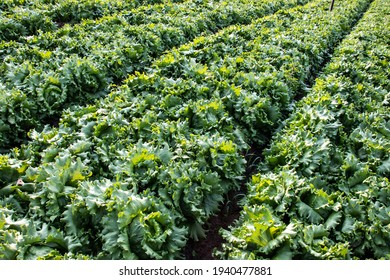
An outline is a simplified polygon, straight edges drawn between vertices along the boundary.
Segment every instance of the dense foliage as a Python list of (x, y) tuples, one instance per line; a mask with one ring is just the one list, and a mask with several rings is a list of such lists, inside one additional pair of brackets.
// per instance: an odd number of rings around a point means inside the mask
[[(229, 241), (217, 255), (228, 258), (310, 258), (383, 257), (386, 253), (388, 218), (388, 179), (388, 158), (386, 138), (373, 137), (373, 142), (368, 142), (375, 123), (385, 116), (388, 97), (380, 99), (380, 93), (374, 101), (383, 104), (381, 111), (370, 110), (370, 114), (356, 114), (357, 104), (342, 109), (343, 95), (333, 103), (333, 95), (341, 88), (357, 81), (344, 82), (345, 77), (331, 76), (337, 83), (327, 86), (328, 75), (316, 82), (313, 92), (308, 89), (338, 44), (351, 30), (370, 4), (369, 0), (340, 1), (332, 14), (328, 10), (328, 0), (302, 1), (249, 1), (232, 1), (229, 9), (217, 10), (219, 17), (212, 17), (213, 9), (195, 7), (187, 10), (166, 11), (172, 18), (157, 15), (161, 5), (141, 6), (133, 16), (113, 15), (25, 38), (26, 40), (2, 42), (3, 73), (8, 73), (0, 84), (1, 119), (0, 123), (1, 141), (11, 143), (9, 136), (44, 122), (52, 112), (63, 112), (58, 127), (30, 130), (28, 143), (0, 157), (0, 259), (179, 259), (189, 239), (197, 240), (206, 236), (203, 227), (209, 218), (216, 213), (230, 190), (238, 190), (245, 178), (247, 163), (244, 155), (251, 146), (265, 146), (293, 110), (293, 115), (285, 121), (293, 127), (304, 127), (302, 135), (284, 139), (285, 129), (277, 134), (266, 154), (262, 172), (253, 178), (240, 222), (223, 236)], [(375, 92), (387, 91), (388, 72), (380, 70), (388, 68), (387, 31), (376, 27), (371, 39), (378, 37), (378, 51), (372, 63), (375, 78), (360, 71), (348, 72), (359, 64), (358, 58), (337, 64), (337, 58), (324, 70), (328, 73), (348, 73), (362, 79), (357, 90)], [(342, 247), (359, 226), (363, 227), (373, 220), (374, 241), (367, 241), (353, 253)], [(359, 184), (359, 197), (349, 196), (353, 191), (343, 187), (336, 193), (332, 192), (332, 179), (341, 184), (336, 163), (347, 170), (350, 189)], [(361, 134), (356, 132), (355, 148), (362, 152), (344, 162), (342, 152), (349, 153), (349, 139), (355, 124), (360, 124)], [(319, 102), (332, 104), (344, 118), (345, 124), (330, 116), (334, 122), (321, 124), (327, 117)], [(377, 206), (379, 210), (368, 217), (358, 211), (368, 210), (360, 199), (369, 205), (371, 192), (378, 196), (369, 207)], [(188, 24), (174, 19), (185, 12), (190, 14)], [(77, 106), (104, 94), (108, 96), (88, 105)], [(384, 120), (376, 126), (386, 133), (389, 123)], [(296, 105), (293, 100), (308, 92), (309, 96)], [(323, 136), (311, 139), (310, 126)], [(184, 1), (171, 7), (185, 7), (194, 1)], [(328, 88), (333, 90), (323, 100), (321, 91)], [(337, 245), (322, 237), (337, 236)], [(74, 99), (74, 106), (64, 111), (63, 106)], [(108, 87), (112, 81), (123, 81), (120, 86)], [(375, 178), (365, 187), (360, 186), (368, 178)], [(340, 220), (345, 226), (347, 233), (339, 230)], [(349, 40), (360, 40), (360, 35), (350, 35)], [(92, 40), (81, 41), (87, 32)], [(370, 103), (362, 100), (361, 111)], [(372, 143), (372, 149), (363, 149), (366, 143)], [(305, 117), (294, 125), (297, 115)], [(307, 104), (299, 115), (300, 104)], [(341, 58), (342, 46), (335, 56)], [(328, 229), (334, 232), (318, 235)], [(205, 11), (195, 16), (198, 8)], [(344, 53), (353, 55), (354, 48)], [(368, 14), (363, 22), (371, 22)], [(325, 253), (325, 246), (334, 246)], [(282, 176), (275, 172), (283, 169)], [(201, 22), (209, 24), (203, 29)]]
[(389, 65), (390, 53), (390, 30), (383, 27), (390, 26), (390, 5), (388, 1), (379, 0), (374, 2), (359, 24), (343, 42), (307, 97), (298, 103), (295, 111), (287, 121), (285, 127), (275, 136), (271, 145), (264, 153), (265, 159), (261, 172), (254, 176), (249, 186), (245, 206), (239, 221), (228, 231), (222, 232), (226, 240), (223, 251), (217, 255), (231, 259), (260, 259), (264, 258), (287, 259), (343, 259), (390, 258), (390, 113), (389, 109), (390, 77)]
[[(23, 40), (23, 36), (35, 35), (41, 32), (53, 31), (59, 29), (65, 24), (75, 24), (88, 19), (96, 19), (101, 17), (119, 13), (123, 11), (132, 12), (131, 10), (149, 4), (167, 4), (164, 0), (131, 0), (129, 1), (123, 0), (44, 0), (3, 0), (0, 4), (0, 40)], [(180, 0), (171, 0), (168, 4), (173, 2), (176, 3), (183, 2)]]
[(232, 25), (248, 24), (255, 19), (275, 12), (279, 9), (296, 6), (309, 0), (270, 0), (264, 1), (244, 0), (237, 0), (228, 2), (218, 1), (213, 2), (205, 1), (194, 2), (188, 1), (179, 4), (170, 4), (146, 6), (93, 20), (86, 20), (76, 25), (66, 25), (57, 30), (42, 33), (35, 36), (19, 36), (17, 41), (5, 41), (0, 43), (0, 112), (0, 149), (6, 149), (25, 142), (29, 130), (33, 128), (41, 130), (44, 124), (55, 124), (64, 109), (76, 104), (86, 104), (109, 93), (112, 85), (120, 83), (131, 73), (147, 71), (153, 61), (168, 50), (186, 43), (201, 35), (212, 34), (225, 27)]

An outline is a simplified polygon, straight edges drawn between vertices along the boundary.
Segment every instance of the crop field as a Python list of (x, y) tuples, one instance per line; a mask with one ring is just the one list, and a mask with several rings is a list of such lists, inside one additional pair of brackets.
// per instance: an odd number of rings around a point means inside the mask
[(390, 0), (335, 0), (333, 10), (328, 9), (332, 0), (82, 0), (2, 0), (0, 6), (0, 259), (157, 259), (252, 259), (390, 259)]

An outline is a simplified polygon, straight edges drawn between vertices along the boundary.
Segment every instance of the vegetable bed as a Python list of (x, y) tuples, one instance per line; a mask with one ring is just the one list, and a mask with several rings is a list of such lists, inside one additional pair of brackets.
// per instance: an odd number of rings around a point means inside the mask
[(390, 255), (390, 162), (389, 57), (390, 30), (383, 27), (390, 25), (390, 5), (388, 1), (376, 0), (358, 25), (337, 49), (331, 61), (317, 80), (309, 94), (298, 103), (294, 112), (286, 122), (285, 126), (274, 138), (270, 147), (264, 153), (265, 161), (259, 166), (260, 172), (250, 181), (241, 217), (235, 225), (222, 233), (226, 241), (217, 255), (222, 258), (235, 259), (388, 259)]
[[(0, 86), (0, 103), (17, 105), (2, 106), (1, 140), (8, 144), (26, 140), (20, 136), (30, 128), (28, 142), (0, 156), (0, 259), (178, 259), (183, 257), (187, 244), (205, 237), (205, 226), (211, 217), (216, 215), (230, 192), (239, 190), (246, 177), (249, 163), (245, 155), (251, 148), (271, 146), (264, 151), (264, 160), (250, 183), (240, 218), (230, 229), (221, 231), (226, 242), (214, 257), (232, 259), (387, 258), (389, 253), (388, 110), (388, 30), (379, 26), (388, 26), (388, 5), (382, 0), (339, 1), (332, 12), (328, 12), (329, 0), (309, 1), (278, 1), (276, 8), (262, 10), (260, 18), (253, 17), (249, 22), (229, 21), (223, 26), (187, 36), (183, 35), (185, 25), (169, 23), (172, 33), (156, 34), (161, 30), (119, 22), (112, 34), (97, 22), (85, 21), (73, 29), (65, 27), (53, 33), (43, 33), (25, 42), (3, 42), (3, 46), (18, 46), (15, 52), (0, 53), (6, 60), (0, 71), (7, 71), (15, 65), (25, 65), (27, 75), (20, 81), (4, 80)], [(95, 38), (88, 47), (97, 49), (101, 56), (83, 50), (79, 44), (81, 30), (90, 30)], [(139, 53), (127, 53), (122, 65), (131, 69), (116, 68), (109, 63), (122, 61), (112, 53), (139, 47)], [(60, 112), (61, 117), (57, 127), (43, 126), (45, 119)], [(64, 68), (46, 67), (45, 55), (54, 56), (59, 66), (65, 61)], [(102, 43), (110, 33), (118, 47), (105, 49), (112, 44)], [(39, 85), (49, 83), (46, 92), (33, 85), (35, 78)], [(63, 110), (70, 96), (76, 100), (69, 109)], [(11, 131), (18, 133), (20, 140), (10, 139)], [(116, 86), (107, 86), (116, 78), (122, 82)], [(146, 44), (141, 38), (154, 38), (154, 43)], [(43, 40), (60, 34), (67, 34), (54, 40)], [(149, 16), (140, 11), (138, 21)], [(242, 0), (242, 7), (256, 3)], [(183, 38), (172, 44), (171, 38)], [(6, 76), (20, 78), (21, 73)], [(132, 46), (134, 38), (142, 40)], [(16, 71), (23, 71), (23, 67), (15, 66)], [(136, 37), (125, 37), (128, 31)], [(300, 102), (294, 101), (306, 95)]]

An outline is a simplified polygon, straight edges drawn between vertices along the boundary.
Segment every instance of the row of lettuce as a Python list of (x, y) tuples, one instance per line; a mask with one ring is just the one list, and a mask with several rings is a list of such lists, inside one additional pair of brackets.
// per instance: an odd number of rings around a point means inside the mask
[(41, 130), (44, 124), (54, 124), (64, 109), (76, 104), (90, 104), (97, 98), (107, 95), (114, 84), (119, 84), (133, 72), (147, 72), (153, 61), (166, 51), (189, 42), (202, 35), (215, 33), (219, 30), (232, 25), (248, 24), (253, 20), (275, 12), (280, 9), (290, 8), (308, 2), (308, 0), (277, 0), (247, 1), (235, 0), (228, 2), (201, 2), (196, 5), (191, 1), (169, 6), (153, 5), (147, 7), (148, 12), (143, 8), (139, 8), (137, 12), (110, 16), (72, 26), (68, 25), (57, 31), (43, 33), (36, 36), (26, 37), (20, 41), (3, 42), (0, 48), (0, 130), (0, 149), (4, 150), (21, 144), (26, 141), (28, 131), (33, 128)]
[(0, 159), (0, 257), (6, 259), (69, 258), (118, 259), (179, 259), (188, 240), (204, 237), (203, 225), (215, 213), (228, 192), (239, 188), (245, 174), (246, 163), (243, 155), (250, 145), (266, 143), (275, 128), (279, 126), (290, 109), (292, 98), (302, 93), (334, 47), (351, 28), (368, 6), (370, 1), (358, 0), (341, 2), (333, 13), (327, 12), (328, 0), (317, 0), (305, 5), (281, 11), (274, 15), (265, 17), (247, 26), (233, 26), (211, 36), (200, 38), (165, 55), (153, 64), (150, 74), (134, 74), (120, 88), (95, 104), (64, 112), (58, 128), (47, 128), (42, 132), (31, 132), (32, 141)]
[(390, 93), (390, 30), (385, 26), (390, 26), (390, 1), (377, 0), (352, 32), (337, 50), (332, 60), (316, 83), (308, 96), (299, 102), (295, 111), (288, 120), (286, 125), (274, 138), (270, 147), (264, 154), (265, 160), (257, 174), (248, 185), (248, 191), (241, 216), (234, 226), (222, 232), (225, 239), (224, 248), (215, 254), (222, 258), (234, 259), (343, 259), (390, 258), (390, 114)]
[(173, 0), (169, 1), (159, 0), (85, 0), (81, 1), (75, 0), (61, 0), (57, 1), (49, 0), (3, 0), (0, 4), (0, 40), (20, 40), (21, 37), (35, 35), (41, 32), (53, 31), (59, 29), (65, 24), (76, 24), (84, 20), (101, 18), (101, 17), (115, 14), (124, 10), (130, 11), (140, 6), (155, 4), (165, 4), (173, 2), (178, 3), (182, 0)]

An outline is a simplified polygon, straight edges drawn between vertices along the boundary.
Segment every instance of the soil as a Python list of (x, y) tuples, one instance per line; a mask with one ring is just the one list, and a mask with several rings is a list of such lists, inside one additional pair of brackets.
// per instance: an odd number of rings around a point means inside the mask
[(213, 251), (216, 249), (221, 249), (221, 244), (223, 243), (223, 239), (219, 233), (220, 228), (226, 229), (233, 224), (236, 219), (238, 219), (241, 209), (238, 203), (243, 196), (244, 192), (242, 190), (229, 193), (227, 202), (222, 206), (220, 211), (218, 214), (211, 217), (208, 222), (205, 226), (207, 233), (206, 238), (198, 241), (189, 240), (186, 247), (184, 251), (184, 258), (188, 260), (211, 260), (215, 259), (213, 256)]
[(241, 189), (229, 192), (226, 200), (218, 214), (211, 217), (204, 227), (207, 231), (207, 235), (204, 239), (197, 241), (190, 239), (187, 243), (187, 245), (183, 252), (184, 254), (184, 258), (188, 260), (214, 260), (213, 254), (214, 250), (222, 249), (222, 243), (225, 241), (219, 233), (220, 229), (227, 229), (231, 225), (239, 218), (242, 208), (240, 205), (240, 200), (246, 195), (246, 183), (249, 182), (251, 177), (256, 171), (256, 167), (262, 158), (262, 152), (265, 146), (257, 146), (253, 145), (248, 152), (244, 155), (247, 162), (247, 168), (244, 180), (241, 185)]

